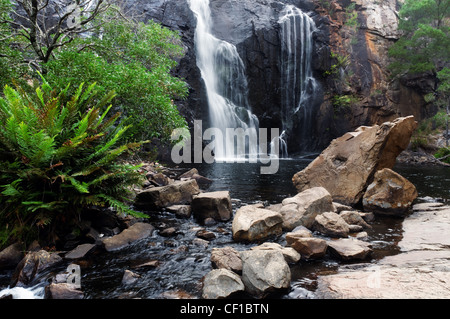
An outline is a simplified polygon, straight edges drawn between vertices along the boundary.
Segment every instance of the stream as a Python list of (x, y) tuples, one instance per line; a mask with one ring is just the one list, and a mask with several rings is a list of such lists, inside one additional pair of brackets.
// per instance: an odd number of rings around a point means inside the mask
[[(174, 214), (164, 212), (149, 212), (151, 216), (150, 222), (156, 229), (152, 236), (136, 243), (123, 250), (115, 252), (98, 251), (85, 259), (76, 261), (81, 267), (81, 285), (86, 299), (120, 299), (140, 298), (144, 299), (175, 298), (201, 298), (202, 286), (201, 280), (212, 268), (210, 260), (210, 250), (215, 247), (231, 246), (240, 251), (248, 249), (259, 244), (234, 243), (231, 233), (231, 221), (218, 223), (208, 226), (200, 225), (193, 219), (177, 219)], [(214, 181), (206, 191), (229, 190), (232, 199), (234, 212), (242, 205), (257, 203), (272, 204), (279, 203), (285, 198), (297, 194), (291, 180), (293, 174), (305, 168), (316, 154), (302, 158), (281, 160), (278, 173), (271, 175), (260, 175), (260, 164), (238, 163), (193, 164), (172, 168), (180, 173), (196, 166), (200, 174)], [(433, 201), (448, 202), (450, 198), (450, 168), (428, 167), (398, 166), (394, 169), (415, 184), (419, 193), (418, 201)], [(303, 261), (291, 266), (292, 279), (290, 290), (274, 297), (287, 299), (308, 298), (315, 298), (316, 280), (318, 276), (336, 273), (341, 262), (328, 255), (324, 259), (316, 261)], [(368, 239), (373, 245), (372, 261), (400, 252), (396, 245), (402, 238), (402, 218), (377, 217), (371, 224), (373, 228), (368, 230)], [(56, 273), (64, 272), (69, 262), (45, 273), (34, 286), (17, 291), (17, 299), (26, 292), (27, 297), (43, 298), (43, 288)], [(212, 232), (217, 236), (206, 246), (198, 242), (196, 233), (201, 227)], [(137, 282), (131, 285), (122, 285), (122, 278), (126, 268), (142, 276)], [(161, 237), (158, 230), (174, 226), (177, 230), (177, 235), (173, 237)], [(0, 291), (7, 288), (12, 272), (0, 273)], [(272, 240), (285, 246), (285, 239), (283, 235)], [(141, 266), (149, 261), (151, 265)], [(243, 294), (242, 298), (252, 298)]]

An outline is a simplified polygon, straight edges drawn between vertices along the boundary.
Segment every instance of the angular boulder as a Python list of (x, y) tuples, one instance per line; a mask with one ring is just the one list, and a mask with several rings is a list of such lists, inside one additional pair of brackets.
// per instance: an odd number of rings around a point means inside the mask
[(79, 245), (74, 249), (66, 254), (64, 257), (66, 259), (79, 259), (83, 258), (91, 252), (93, 251), (96, 246), (95, 244), (91, 244), (87, 243), (88, 244), (83, 244)]
[(83, 299), (84, 297), (84, 293), (80, 290), (74, 287), (73, 285), (65, 283), (51, 283), (51, 284), (45, 287), (45, 299)]
[(375, 213), (387, 215), (397, 215), (402, 216), (411, 210), (413, 202), (417, 197), (418, 195), (416, 188), (410, 181), (390, 169), (384, 169), (376, 172), (373, 183), (368, 186), (363, 198), (363, 205), (364, 209)]
[(360, 226), (364, 228), (372, 228), (363, 218), (357, 211), (350, 211), (344, 210), (346, 211), (340, 211), (339, 216), (343, 218), (348, 225), (356, 225)]
[(326, 212), (334, 211), (334, 208), (331, 195), (324, 187), (315, 187), (299, 193), (293, 197), (284, 199), (282, 202), (282, 206), (280, 210), (283, 220), (283, 229), (288, 230), (292, 230), (298, 226), (304, 226), (308, 228), (312, 226), (317, 215)]
[(235, 293), (244, 291), (245, 287), (239, 275), (229, 270), (225, 269), (214, 269), (206, 275), (203, 282), (203, 286), (202, 297), (205, 299), (221, 299), (229, 297)]
[(167, 211), (173, 213), (179, 218), (190, 218), (192, 210), (190, 205), (173, 205), (166, 208)]
[(241, 252), (241, 258), (243, 263), (242, 280), (245, 286), (245, 290), (251, 294), (259, 297), (263, 297), (269, 293), (282, 289), (286, 289), (289, 288), (291, 279), (291, 271), (281, 251), (275, 250), (249, 250)]
[(349, 233), (349, 226), (342, 217), (335, 213), (331, 212), (326, 212), (316, 217), (314, 225), (314, 229), (320, 232), (325, 235), (333, 237), (347, 237)]
[(327, 244), (326, 240), (320, 238), (310, 237), (302, 237), (301, 235), (293, 233), (288, 233), (286, 236), (287, 245), (291, 247), (300, 253), (302, 259), (316, 259), (324, 257), (326, 253), (327, 249)]
[(120, 233), (111, 237), (109, 237), (103, 240), (104, 247), (108, 251), (114, 251), (119, 250), (139, 240), (147, 237), (151, 235), (154, 231), (154, 227), (147, 223), (138, 222), (134, 224)]
[(286, 262), (289, 263), (296, 263), (300, 260), (301, 256), (296, 250), (290, 247), (284, 247), (279, 244), (275, 243), (267, 242), (258, 246), (252, 247), (251, 250), (276, 250), (281, 252), (285, 258)]
[(249, 204), (249, 206), (245, 206), (238, 209), (234, 217), (232, 224), (232, 234), (234, 241), (254, 241), (264, 239), (273, 235), (280, 235), (282, 232), (282, 226), (283, 220), (281, 214), (274, 211), (258, 208)]
[(242, 273), (242, 261), (239, 252), (233, 248), (228, 246), (221, 248), (213, 248), (211, 251), (211, 255), (210, 259), (214, 267), (220, 269), (227, 269), (239, 274)]
[(348, 261), (349, 260), (362, 260), (366, 258), (372, 251), (369, 244), (363, 241), (353, 238), (343, 238), (339, 239), (333, 240), (328, 241), (328, 248), (331, 252), (333, 254), (339, 257), (340, 259)]
[(315, 187), (325, 187), (332, 196), (334, 201), (347, 205), (354, 205), (360, 202), (367, 187), (371, 182), (376, 171), (385, 168), (392, 168), (396, 162), (396, 158), (408, 145), (412, 134), (418, 125), (413, 116), (399, 118), (392, 122), (386, 122), (380, 125), (375, 125), (371, 127), (361, 126), (354, 132), (349, 132), (331, 142), (328, 148), (323, 151), (320, 155), (303, 170), (293, 176), (292, 181), (298, 192)]
[(187, 204), (191, 203), (193, 196), (199, 194), (200, 192), (197, 182), (191, 179), (189, 180), (181, 181), (177, 181), (169, 185), (147, 189), (137, 194), (134, 203), (136, 207), (144, 209), (159, 209), (179, 204)]
[(202, 193), (193, 197), (191, 207), (194, 217), (198, 219), (203, 220), (207, 218), (212, 218), (218, 221), (225, 221), (231, 219), (232, 214), (232, 210), (231, 199), (228, 191), (218, 191), (216, 192)]

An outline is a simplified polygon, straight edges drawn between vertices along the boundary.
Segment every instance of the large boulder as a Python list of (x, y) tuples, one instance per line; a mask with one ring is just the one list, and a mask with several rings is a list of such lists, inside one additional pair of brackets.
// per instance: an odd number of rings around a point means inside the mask
[(214, 269), (206, 275), (203, 282), (203, 286), (202, 297), (205, 299), (220, 299), (229, 297), (234, 294), (240, 292), (244, 291), (245, 287), (239, 275), (227, 269)]
[(135, 206), (144, 209), (159, 209), (179, 204), (186, 204), (191, 203), (193, 196), (199, 194), (200, 192), (197, 182), (191, 178), (190, 180), (178, 181), (168, 185), (160, 187), (156, 187), (144, 190), (137, 194), (135, 200)]
[(399, 118), (392, 122), (388, 122), (370, 127), (362, 126), (353, 132), (349, 132), (336, 139), (312, 162), (303, 170), (295, 174), (292, 180), (298, 192), (315, 187), (325, 187), (332, 196), (334, 201), (348, 205), (355, 205), (361, 201), (367, 187), (371, 182), (376, 171), (385, 168), (392, 168), (396, 161), (396, 157), (408, 146), (411, 136), (417, 125), (413, 116)]
[(263, 297), (269, 293), (282, 289), (286, 289), (290, 286), (291, 276), (291, 271), (281, 251), (277, 250), (250, 250), (241, 252), (241, 258), (243, 263), (242, 278), (245, 288), (249, 293), (259, 297)]
[(411, 210), (413, 202), (417, 197), (418, 195), (416, 188), (410, 181), (390, 169), (384, 169), (377, 172), (374, 177), (374, 182), (370, 184), (365, 193), (363, 199), (363, 205), (365, 210), (372, 211), (375, 213), (391, 215), (399, 215), (401, 216)]
[(247, 205), (237, 210), (232, 223), (232, 234), (234, 241), (254, 241), (261, 240), (274, 235), (281, 235), (282, 231), (282, 224), (283, 220), (281, 214), (270, 210), (259, 208), (251, 205)]
[(331, 195), (324, 187), (315, 187), (314, 188), (308, 189), (299, 193), (293, 197), (284, 199), (282, 202), (282, 206), (280, 213), (283, 218), (283, 229), (288, 230), (292, 230), (298, 226), (304, 226), (308, 228), (312, 226), (317, 215), (326, 212), (334, 211), (334, 208)]
[(321, 214), (316, 217), (314, 225), (314, 229), (320, 232), (325, 235), (332, 237), (347, 237), (350, 231), (349, 226), (342, 217), (337, 214), (333, 212), (328, 212)]
[(192, 211), (195, 217), (201, 220), (208, 218), (212, 218), (218, 221), (225, 221), (230, 219), (232, 215), (232, 210), (231, 199), (228, 191), (218, 191), (216, 192), (202, 193), (193, 197), (192, 201), (191, 206)]

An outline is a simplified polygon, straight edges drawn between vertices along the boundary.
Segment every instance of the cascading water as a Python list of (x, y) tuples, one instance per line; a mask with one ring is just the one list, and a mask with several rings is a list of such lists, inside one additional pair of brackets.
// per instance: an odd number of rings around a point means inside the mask
[[(244, 65), (234, 45), (213, 36), (211, 29), (212, 24), (209, 0), (188, 0), (190, 8), (197, 18), (197, 25), (195, 33), (195, 39), (197, 59), (197, 63), (206, 87), (208, 101), (211, 126), (220, 130), (223, 134), (224, 141), (216, 141), (214, 152), (216, 160), (230, 159), (230, 154), (237, 158), (247, 155), (258, 155), (257, 133), (259, 125), (257, 117), (251, 113), (247, 97), (248, 88)], [(234, 136), (226, 136), (226, 129), (242, 128), (248, 134), (249, 140), (245, 149), (234, 150), (235, 144)]]
[[(305, 139), (310, 135), (313, 110), (311, 100), (317, 92), (318, 88), (318, 84), (313, 75), (312, 71), (313, 33), (316, 29), (314, 21), (305, 13), (300, 9), (292, 5), (287, 5), (284, 10), (282, 15), (278, 22), (280, 26), (281, 31), (280, 35), (282, 44), (281, 47), (281, 86), (282, 90), (281, 94), (282, 132), (292, 132), (295, 126), (299, 125), (300, 131), (301, 143), (306, 143)], [(280, 135), (280, 142), (286, 144), (283, 136)], [(300, 119), (300, 123), (294, 122)]]

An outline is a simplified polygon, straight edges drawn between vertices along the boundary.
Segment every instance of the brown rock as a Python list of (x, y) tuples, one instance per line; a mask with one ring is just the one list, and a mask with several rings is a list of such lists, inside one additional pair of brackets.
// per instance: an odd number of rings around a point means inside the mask
[(117, 235), (104, 239), (103, 242), (104, 246), (107, 251), (113, 251), (121, 249), (136, 241), (147, 237), (151, 235), (154, 231), (154, 227), (147, 223), (140, 223), (140, 222), (131, 226), (123, 231)]
[(239, 274), (242, 272), (242, 261), (238, 251), (231, 247), (225, 247), (223, 248), (213, 248), (211, 252), (211, 262), (215, 268), (222, 268), (230, 270), (235, 272)]
[(236, 241), (254, 241), (263, 239), (273, 235), (281, 235), (282, 231), (282, 222), (283, 222), (281, 214), (270, 210), (258, 208), (250, 205), (242, 207), (237, 211), (232, 224), (233, 239)]
[(203, 220), (207, 218), (212, 218), (218, 221), (225, 221), (230, 219), (232, 214), (232, 210), (231, 199), (228, 191), (218, 191), (216, 192), (203, 193), (193, 197), (191, 206), (194, 217)]
[(335, 201), (347, 205), (357, 204), (362, 198), (367, 187), (372, 181), (373, 176), (377, 170), (393, 167), (397, 156), (408, 146), (410, 138), (417, 125), (412, 116), (397, 119), (392, 122), (386, 122), (380, 125), (375, 125), (371, 127), (361, 126), (354, 132), (349, 132), (331, 142), (330, 146), (326, 149), (305, 169), (295, 174), (292, 181), (299, 192), (315, 187), (324, 187), (329, 191)]
[(136, 195), (135, 204), (137, 207), (149, 209), (159, 209), (178, 204), (187, 204), (191, 202), (193, 196), (199, 194), (200, 192), (199, 188), (195, 180), (190, 179), (185, 181), (178, 181), (166, 186), (150, 188), (141, 192)]
[(304, 226), (308, 228), (312, 226), (317, 215), (325, 212), (334, 211), (334, 207), (332, 202), (332, 198), (329, 192), (324, 187), (313, 187), (315, 188), (308, 189), (299, 193), (293, 197), (284, 199), (282, 202), (282, 209), (279, 211), (283, 218), (283, 229), (288, 230), (292, 230), (298, 226)]
[(326, 255), (327, 247), (327, 242), (323, 239), (311, 237), (302, 237), (293, 233), (288, 233), (286, 237), (287, 245), (295, 249), (301, 255), (302, 259), (314, 259), (321, 258)]
[(342, 217), (335, 213), (331, 212), (327, 212), (317, 216), (315, 220), (314, 226), (315, 230), (316, 230), (326, 235), (333, 237), (347, 237), (349, 233), (349, 229), (348, 225)]
[(83, 299), (84, 295), (83, 292), (75, 288), (73, 285), (65, 283), (51, 283), (50, 285), (45, 288), (45, 299)]
[(369, 244), (360, 240), (353, 238), (343, 238), (340, 239), (328, 241), (328, 248), (332, 253), (336, 255), (340, 258), (344, 260), (362, 260), (366, 258), (372, 250)]
[(375, 213), (391, 215), (403, 215), (411, 209), (413, 202), (418, 196), (415, 186), (405, 178), (390, 169), (384, 169), (379, 171), (375, 174), (374, 181), (368, 188), (363, 198), (363, 205), (366, 210), (372, 211)]

